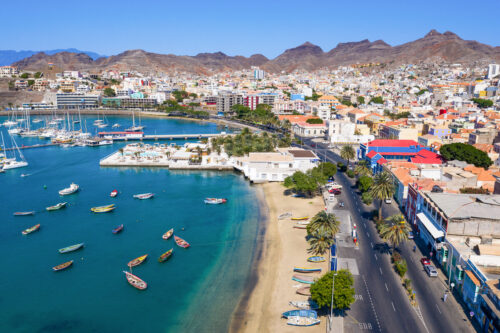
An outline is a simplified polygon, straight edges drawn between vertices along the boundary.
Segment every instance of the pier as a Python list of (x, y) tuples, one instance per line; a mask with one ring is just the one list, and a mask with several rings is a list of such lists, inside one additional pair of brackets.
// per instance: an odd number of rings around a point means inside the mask
[[(222, 133), (202, 134), (160, 134), (148, 135), (126, 136), (110, 135), (114, 141), (136, 141), (153, 140), (157, 141), (158, 140), (185, 140), (194, 139), (198, 140), (211, 138), (221, 136), (234, 135), (223, 132)], [(106, 134), (102, 133), (98, 133), (100, 137), (106, 137)]]

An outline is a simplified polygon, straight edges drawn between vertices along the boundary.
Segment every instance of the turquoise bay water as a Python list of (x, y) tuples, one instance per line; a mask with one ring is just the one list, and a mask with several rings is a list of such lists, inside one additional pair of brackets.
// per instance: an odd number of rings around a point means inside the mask
[[(225, 331), (249, 273), (259, 217), (259, 208), (255, 192), (241, 176), (231, 172), (188, 172), (141, 168), (99, 168), (98, 160), (121, 147), (121, 143), (98, 148), (82, 147), (67, 148), (53, 147), (23, 150), (30, 167), (6, 171), (0, 178), (0, 251), (4, 254), (0, 279), (0, 332), (216, 332)], [(214, 133), (224, 129), (208, 123), (202, 124), (178, 120), (142, 119), (142, 124), (147, 123), (146, 133)], [(139, 291), (128, 284), (122, 271), (127, 269), (126, 262), (146, 253), (150, 255), (145, 263), (133, 269), (133, 273), (148, 282), (148, 290)], [(177, 235), (192, 243), (189, 249), (178, 248), (172, 240), (162, 240), (161, 235), (173, 226)], [(60, 197), (57, 192), (72, 182), (79, 184), (82, 191), (70, 196)], [(114, 212), (106, 214), (92, 214), (90, 207), (114, 203), (118, 206)], [(60, 255), (57, 249), (81, 242), (85, 242), (85, 249)], [(204, 205), (203, 197), (228, 197), (226, 205)], [(51, 267), (69, 260), (75, 260), (74, 266), (62, 272), (53, 272)], [(60, 211), (46, 212), (44, 208), (62, 201), (68, 201), (68, 207)], [(174, 254), (170, 260), (161, 264), (157, 262), (158, 255), (174, 247)], [(131, 195), (145, 192), (157, 193), (152, 200), (134, 200)], [(20, 231), (41, 222), (41, 230), (23, 237)], [(13, 217), (12, 212), (36, 210), (35, 216)], [(16, 137), (17, 145), (39, 143), (39, 139), (23, 139)], [(121, 234), (113, 235), (111, 230), (122, 223), (126, 226)], [(108, 117), (109, 122), (131, 122), (126, 118)], [(116, 198), (110, 198), (109, 193), (115, 188), (120, 192)], [(94, 118), (88, 117), (87, 126)]]

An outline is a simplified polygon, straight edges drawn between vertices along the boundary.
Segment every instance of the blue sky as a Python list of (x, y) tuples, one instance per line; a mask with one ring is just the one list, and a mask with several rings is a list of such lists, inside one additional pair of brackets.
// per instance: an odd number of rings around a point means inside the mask
[[(25, 0), (23, 1), (5, 1), (1, 6), (3, 14), (0, 23), (2, 38), (0, 49), (39, 50), (73, 47), (108, 55), (116, 54), (128, 49), (142, 49), (153, 52), (192, 55), (202, 52), (212, 52), (221, 51), (229, 55), (250, 55), (259, 52), (272, 59), (288, 48), (294, 47), (308, 41), (320, 46), (326, 52), (341, 42), (382, 39), (393, 46), (422, 37), (433, 28), (441, 32), (451, 30), (464, 39), (472, 39), (495, 46), (500, 46), (500, 0), (486, 0), (479, 2), (459, 0), (422, 0), (418, 1), (396, 0), (307, 1), (257, 0), (249, 1), (235, 0), (191, 1), (153, 0), (132, 1), (94, 0), (79, 1), (57, 0)], [(10, 17), (4, 13), (16, 13)]]

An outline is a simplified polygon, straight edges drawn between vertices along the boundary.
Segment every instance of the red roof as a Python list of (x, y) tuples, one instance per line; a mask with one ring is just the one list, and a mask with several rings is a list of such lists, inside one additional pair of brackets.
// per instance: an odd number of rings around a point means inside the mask
[(430, 151), (426, 149), (422, 149), (415, 157), (411, 158), (411, 162), (419, 164), (442, 164), (442, 159), (440, 155), (434, 152)]
[(376, 152), (373, 150), (371, 151), (365, 156), (371, 159), (372, 158), (378, 153)]
[(370, 147), (404, 147), (415, 146), (419, 144), (413, 140), (385, 140), (377, 139), (379, 140), (374, 140), (368, 143), (369, 148)]
[(384, 164), (388, 162), (385, 158), (381, 157), (383, 158), (380, 158), (377, 162), (377, 164), (381, 164), (380, 165)]

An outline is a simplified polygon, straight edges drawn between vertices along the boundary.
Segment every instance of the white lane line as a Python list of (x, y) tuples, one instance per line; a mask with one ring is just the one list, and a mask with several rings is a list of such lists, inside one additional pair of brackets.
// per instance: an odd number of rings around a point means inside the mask
[(389, 292), (388, 287), (386, 283), (384, 283), (385, 285), (385, 289), (386, 287), (387, 292)]
[(439, 313), (442, 314), (442, 313), (437, 304), (435, 304), (437, 309), (438, 309)]
[(367, 231), (366, 234), (369, 238), (370, 236), (368, 232)]
[(364, 221), (363, 223), (364, 227), (366, 227), (366, 223)]
[(396, 311), (395, 307), (392, 301), (391, 303), (394, 311), (396, 312)]
[(372, 300), (370, 292), (368, 288), (368, 286), (365, 278), (363, 274), (362, 276), (365, 286), (369, 299), (371, 306), (372, 309), (376, 320), (378, 328), (378, 331), (381, 332), (381, 328), (380, 324), (375, 307)]
[(378, 260), (378, 258), (376, 254), (374, 254), (375, 259)]
[(374, 246), (372, 242), (370, 242), (371, 247), (373, 248)]
[(381, 268), (379, 267), (380, 274), (383, 275)]

